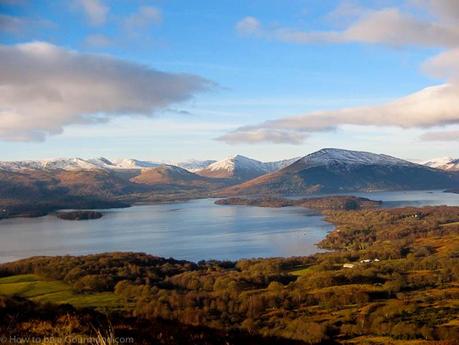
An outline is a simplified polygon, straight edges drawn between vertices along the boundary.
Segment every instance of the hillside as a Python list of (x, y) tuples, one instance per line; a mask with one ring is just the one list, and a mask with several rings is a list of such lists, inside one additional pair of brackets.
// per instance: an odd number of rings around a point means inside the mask
[(179, 167), (168, 165), (162, 165), (155, 168), (142, 169), (138, 175), (130, 179), (133, 183), (151, 186), (158, 185), (180, 186), (186, 189), (199, 187), (208, 191), (225, 185), (226, 181), (223, 179), (214, 179), (201, 176)]
[[(179, 168), (157, 167), (157, 168), (114, 170), (97, 169), (85, 170), (70, 170), (56, 169), (52, 170), (32, 169), (23, 169), (16, 171), (10, 171), (0, 170), (0, 218), (5, 218), (17, 216), (41, 216), (58, 209), (73, 208), (98, 208), (125, 207), (132, 203), (139, 201), (171, 201), (179, 199), (188, 199), (202, 196), (222, 185)], [(217, 181), (221, 184), (226, 181)]]
[(280, 170), (222, 190), (218, 195), (271, 194), (296, 194), (321, 192), (326, 193), (361, 191), (407, 190), (424, 189), (437, 189), (453, 187), (459, 185), (459, 175), (427, 167), (389, 156), (363, 152), (335, 149), (323, 149), (307, 156)]

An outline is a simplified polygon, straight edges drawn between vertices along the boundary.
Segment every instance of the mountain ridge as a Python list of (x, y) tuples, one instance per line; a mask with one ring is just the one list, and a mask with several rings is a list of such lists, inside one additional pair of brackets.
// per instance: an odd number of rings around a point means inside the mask
[(301, 158), (292, 164), (279, 170), (222, 190), (219, 195), (270, 194), (292, 194), (365, 191), (402, 190), (448, 188), (459, 185), (459, 175), (432, 168), (383, 154), (375, 154), (369, 152), (327, 148), (312, 153)]
[(146, 161), (132, 160), (111, 161), (104, 158), (85, 160), (78, 158), (55, 160), (35, 161), (0, 163), (0, 209), (7, 210), (6, 214), (10, 216), (16, 214), (43, 214), (43, 210), (89, 207), (93, 205), (105, 206), (146, 202), (185, 200), (206, 197), (237, 196), (244, 195), (297, 195), (315, 193), (342, 193), (364, 191), (378, 191), (428, 189), (441, 189), (457, 191), (459, 187), (459, 173), (440, 170), (386, 155), (374, 154), (368, 152), (326, 148), (297, 159), (264, 163), (239, 155), (211, 164), (217, 173), (224, 172), (230, 175), (206, 176), (172, 165)]
[(232, 178), (240, 180), (245, 180), (257, 177), (280, 169), (296, 161), (299, 158), (294, 158), (285, 160), (269, 162), (263, 162), (240, 155), (235, 155), (211, 164), (206, 168), (196, 171), (196, 173), (202, 176), (218, 178)]

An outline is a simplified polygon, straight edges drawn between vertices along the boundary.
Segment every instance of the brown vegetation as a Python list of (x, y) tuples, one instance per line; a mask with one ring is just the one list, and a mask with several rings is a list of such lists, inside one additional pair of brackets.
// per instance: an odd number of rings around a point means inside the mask
[(405, 166), (377, 165), (348, 165), (344, 162), (335, 162), (331, 164), (317, 165), (309, 165), (305, 160), (301, 159), (278, 171), (264, 175), (242, 183), (219, 190), (217, 195), (221, 197), (239, 195), (301, 195), (321, 192), (325, 193), (369, 191), (412, 190), (435, 189), (456, 187), (459, 183), (459, 174), (452, 172), (447, 172), (436, 169), (430, 169), (420, 165)]
[(217, 200), (214, 204), (223, 205), (239, 205), (265, 207), (271, 207), (276, 208), (294, 206), (320, 210), (355, 210), (373, 208), (380, 206), (383, 202), (379, 201), (374, 201), (369, 199), (352, 196), (328, 196), (324, 197), (299, 199), (291, 199), (267, 197), (263, 198), (230, 198)]
[(103, 217), (103, 213), (96, 211), (68, 211), (64, 212), (59, 212), (55, 215), (59, 218), (65, 220), (83, 220), (98, 219)]

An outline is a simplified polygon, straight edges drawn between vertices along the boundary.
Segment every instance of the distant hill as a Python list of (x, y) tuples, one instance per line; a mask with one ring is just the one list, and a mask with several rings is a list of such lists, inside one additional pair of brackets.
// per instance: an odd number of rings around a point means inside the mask
[(410, 162), (386, 155), (355, 151), (327, 148), (308, 155), (298, 160), (292, 164), (280, 170), (222, 190), (219, 195), (256, 194), (298, 194), (320, 192), (324, 193), (333, 192), (400, 190), (431, 189), (455, 187), (459, 185), (458, 175)]
[(133, 183), (151, 186), (159, 185), (180, 187), (187, 189), (198, 187), (202, 189), (212, 190), (224, 186), (226, 181), (224, 179), (219, 180), (198, 175), (180, 167), (169, 165), (161, 165), (161, 166), (153, 168), (142, 169), (138, 175), (130, 179)]
[(228, 185), (228, 181), (224, 179), (214, 179), (200, 176), (178, 167), (166, 165), (161, 165), (156, 167), (115, 169), (75, 169), (67, 170), (60, 168), (23, 168), (11, 171), (0, 169), (0, 219), (19, 215), (26, 216), (37, 216), (44, 215), (55, 210), (69, 208), (104, 208), (126, 206), (130, 203), (142, 201), (169, 201), (194, 198), (206, 196), (211, 192)]
[(39, 170), (64, 170), (68, 171), (89, 170), (101, 170), (136, 169), (140, 169), (148, 167), (156, 167), (161, 165), (160, 163), (130, 159), (110, 160), (101, 156), (100, 158), (87, 159), (77, 158), (62, 158), (43, 160), (8, 161), (4, 161), (0, 162), (0, 170), (7, 171)]

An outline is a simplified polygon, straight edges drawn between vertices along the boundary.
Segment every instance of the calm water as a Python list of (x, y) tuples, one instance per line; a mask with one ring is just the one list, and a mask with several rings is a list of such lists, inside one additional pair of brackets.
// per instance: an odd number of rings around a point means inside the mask
[[(130, 251), (145, 252), (160, 256), (197, 261), (203, 259), (234, 259), (254, 257), (287, 256), (307, 255), (318, 251), (316, 245), (333, 227), (323, 221), (322, 217), (315, 215), (307, 210), (298, 208), (275, 209), (239, 206), (222, 206), (214, 205), (214, 200), (195, 200), (181, 203), (137, 206), (125, 209), (104, 210), (104, 217), (98, 220), (82, 221), (65, 221), (52, 216), (37, 218), (19, 218), (0, 221), (0, 261), (4, 262), (35, 255), (56, 255), (71, 254), (75, 255), (99, 252), (118, 251)], [(384, 201), (386, 207), (434, 205), (459, 205), (459, 195), (434, 191), (430, 192), (414, 192), (354, 193), (357, 195)]]
[(324, 222), (320, 216), (312, 215), (308, 210), (297, 208), (274, 209), (238, 206), (219, 206), (214, 204), (214, 200), (194, 200), (181, 203), (137, 206), (124, 209), (104, 210), (104, 217), (98, 220), (82, 221), (65, 221), (53, 216), (37, 218), (20, 218), (0, 221), (0, 261), (9, 261), (19, 258), (37, 255), (81, 254), (114, 251), (139, 251), (161, 256), (195, 261), (203, 259), (233, 259), (253, 257), (306, 255), (317, 251), (315, 245), (333, 226)]

